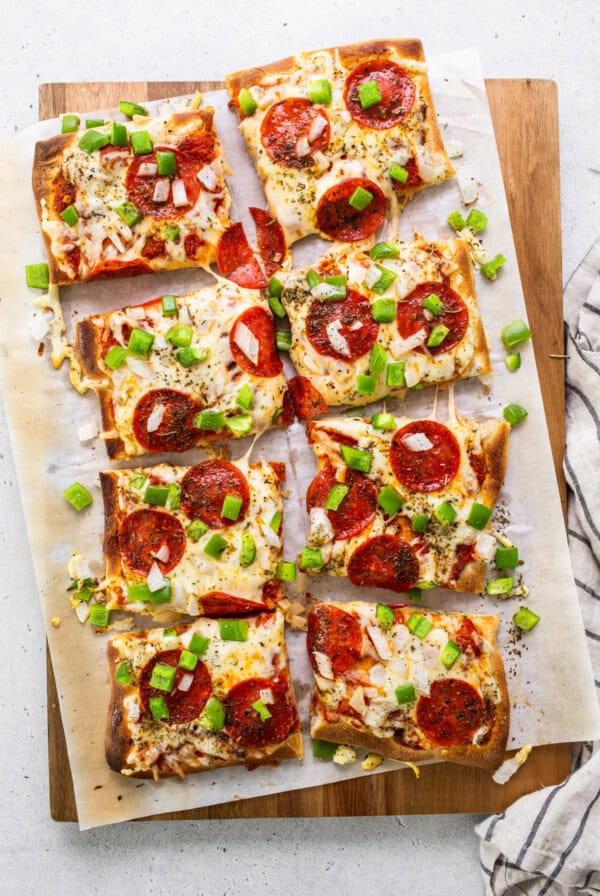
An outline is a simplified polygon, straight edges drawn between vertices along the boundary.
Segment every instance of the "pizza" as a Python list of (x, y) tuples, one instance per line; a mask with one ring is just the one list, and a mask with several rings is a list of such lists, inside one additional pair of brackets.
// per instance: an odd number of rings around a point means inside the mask
[(36, 144), (33, 168), (33, 187), (41, 228), (48, 255), (51, 282), (61, 285), (102, 278), (208, 265), (215, 260), (218, 239), (229, 225), (230, 195), (224, 179), (226, 165), (222, 148), (213, 127), (213, 110), (209, 108), (196, 111), (174, 112), (155, 118), (137, 116), (134, 121), (108, 123), (92, 129), (58, 135)]
[(282, 512), (281, 481), (285, 476), (284, 464), (232, 462), (216, 458), (188, 467), (160, 464), (153, 467), (104, 472), (100, 474), (105, 516), (104, 551), (106, 570), (103, 584), (108, 608), (156, 614), (167, 610), (190, 615), (233, 615), (271, 608), (280, 597), (280, 587), (276, 577), (277, 565), (282, 555)]
[(315, 681), (311, 704), (311, 735), (316, 738), (365, 748), (387, 758), (404, 761), (437, 759), (494, 770), (502, 760), (507, 740), (510, 709), (503, 663), (495, 642), (500, 617), (439, 612), (431, 609), (358, 602), (336, 604), (319, 603), (309, 612), (307, 644)]
[(447, 383), (464, 377), (481, 376), (491, 371), (486, 338), (477, 303), (473, 274), (467, 244), (462, 239), (429, 243), (420, 237), (416, 242), (378, 243), (370, 251), (347, 246), (327, 254), (313, 267), (278, 276), (283, 285), (281, 301), (289, 317), (292, 336), (290, 357), (299, 374), (309, 380), (325, 405), (363, 405), (388, 396), (403, 397), (410, 388)]
[(310, 522), (307, 544), (298, 562), (308, 573), (347, 576), (354, 585), (403, 593), (418, 588), (442, 587), (472, 594), (483, 590), (486, 564), (495, 555), (496, 541), (489, 531), (491, 514), (505, 475), (510, 427), (507, 421), (452, 419), (443, 424), (432, 419), (413, 419), (380, 412), (371, 419), (325, 419), (308, 424), (309, 437), (316, 455), (319, 471), (308, 487), (306, 501)]
[(395, 210), (415, 192), (449, 178), (454, 172), (443, 145), (428, 82), (422, 44), (416, 40), (385, 41), (381, 40), (299, 54), (261, 67), (238, 72), (227, 77), (227, 86), (240, 119), (240, 129), (261, 181), (271, 213), (281, 222), (288, 244), (314, 232), (327, 239), (353, 241), (372, 236), (384, 222), (388, 209)]
[(108, 650), (111, 695), (105, 741), (107, 763), (114, 770), (128, 776), (156, 779), (242, 764), (253, 767), (283, 759), (302, 759), (303, 751), (300, 724), (289, 674), (282, 613), (275, 612), (244, 619), (202, 619), (188, 626), (122, 635), (110, 639)]
[(79, 322), (76, 332), (76, 348), (83, 370), (97, 392), (100, 404), (104, 439), (110, 459), (118, 459), (156, 452), (179, 452), (220, 439), (242, 438), (289, 420), (283, 365), (276, 349), (273, 316), (257, 291), (243, 289), (221, 278), (214, 285), (185, 295), (163, 296), (140, 305), (89, 317)]

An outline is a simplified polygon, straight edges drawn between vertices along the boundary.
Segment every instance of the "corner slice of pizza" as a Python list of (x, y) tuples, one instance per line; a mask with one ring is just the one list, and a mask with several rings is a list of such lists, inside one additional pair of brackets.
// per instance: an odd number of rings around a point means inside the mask
[(181, 296), (164, 296), (148, 302), (84, 319), (76, 328), (76, 349), (84, 372), (92, 382), (100, 400), (104, 440), (111, 460), (157, 452), (181, 452), (217, 439), (241, 438), (290, 421), (282, 362), (276, 350), (274, 321), (271, 312), (255, 291), (243, 289), (224, 279), (213, 286)]
[(215, 261), (217, 241), (230, 224), (230, 195), (223, 176), (226, 168), (223, 150), (214, 130), (212, 108), (171, 113), (155, 118), (136, 117), (134, 122), (113, 121), (91, 129), (58, 135), (36, 144), (33, 166), (33, 189), (49, 262), (51, 282), (60, 285), (110, 277), (147, 273), (154, 271), (203, 266)]
[(352, 602), (339, 604), (319, 603), (309, 612), (307, 646), (315, 678), (311, 709), (311, 733), (314, 738), (363, 747), (384, 757), (404, 761), (437, 759), (494, 770), (502, 761), (509, 729), (509, 699), (502, 659), (495, 642), (500, 617), (441, 612), (395, 605)]
[(372, 420), (328, 418), (309, 424), (309, 437), (317, 457), (318, 473), (309, 486), (306, 499), (311, 529), (299, 562), (307, 573), (347, 576), (354, 585), (387, 589), (397, 593), (436, 587), (471, 593), (482, 592), (487, 562), (495, 555), (496, 542), (489, 530), (492, 511), (502, 485), (506, 469), (510, 425), (494, 419), (478, 421), (456, 417), (443, 424), (431, 419), (417, 420), (385, 413), (375, 415)]
[(314, 267), (280, 276), (283, 286), (281, 299), (291, 322), (292, 342), (289, 355), (299, 374), (308, 379), (327, 405), (363, 405), (388, 396), (403, 397), (410, 388), (435, 385), (490, 372), (491, 368), (486, 338), (478, 306), (471, 262), (465, 240), (452, 240), (429, 243), (420, 237), (416, 242), (378, 243), (369, 252), (348, 247), (326, 254)]
[(156, 779), (243, 764), (250, 767), (285, 759), (301, 759), (303, 755), (301, 728), (289, 673), (282, 612), (276, 611), (245, 619), (200, 620), (189, 626), (116, 636), (108, 644), (108, 664), (112, 688), (105, 740), (107, 762), (113, 770), (128, 776)]
[(353, 241), (373, 235), (383, 222), (389, 205), (395, 209), (416, 191), (445, 180), (455, 173), (443, 144), (430, 91), (422, 44), (417, 40), (378, 40), (304, 53), (260, 67), (238, 72), (227, 77), (227, 86), (240, 118), (240, 129), (261, 180), (269, 207), (284, 229), (288, 244), (313, 232), (332, 240)]
[(273, 607), (281, 596), (280, 584), (275, 577), (277, 564), (282, 558), (282, 513), (281, 480), (285, 478), (284, 464), (233, 462), (213, 458), (189, 467), (161, 464), (153, 467), (100, 473), (105, 515), (104, 553), (106, 565), (104, 585), (108, 608), (155, 614), (168, 610), (187, 615), (225, 616), (259, 611)]

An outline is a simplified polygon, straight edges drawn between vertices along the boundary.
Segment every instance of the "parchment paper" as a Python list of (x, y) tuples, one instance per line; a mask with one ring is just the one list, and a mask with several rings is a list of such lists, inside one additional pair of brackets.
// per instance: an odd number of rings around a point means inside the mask
[[(33, 127), (0, 149), (1, 216), (4, 220), (0, 250), (0, 353), (3, 361), (4, 397), (33, 559), (61, 705), (81, 829), (150, 814), (175, 811), (322, 784), (365, 774), (358, 763), (344, 767), (312, 759), (309, 736), (305, 736), (306, 759), (248, 772), (242, 767), (155, 783), (135, 781), (111, 772), (104, 761), (104, 732), (108, 692), (104, 637), (81, 625), (69, 606), (66, 564), (73, 550), (79, 549), (101, 575), (102, 508), (97, 471), (110, 468), (101, 439), (81, 446), (76, 432), (80, 424), (100, 417), (94, 394), (77, 395), (69, 385), (66, 367), (54, 372), (47, 351), (40, 358), (29, 328), (38, 292), (25, 287), (24, 265), (45, 259), (30, 186), (33, 142), (61, 130), (56, 120)], [(423, 602), (442, 609), (501, 614), (500, 642), (506, 664), (512, 710), (509, 746), (583, 740), (600, 737), (600, 723), (570, 562), (532, 347), (522, 349), (523, 365), (516, 375), (506, 372), (499, 332), (505, 323), (526, 314), (493, 131), (477, 51), (466, 51), (429, 60), (431, 84), (445, 139), (461, 140), (465, 156), (455, 164), (468, 167), (482, 184), (477, 206), (488, 214), (490, 223), (483, 239), (491, 254), (502, 252), (508, 261), (494, 284), (477, 275), (478, 294), (496, 376), (489, 396), (478, 381), (461, 383), (454, 389), (458, 408), (465, 416), (501, 415), (503, 405), (514, 400), (529, 409), (528, 419), (513, 431), (507, 477), (500, 501), (505, 533), (519, 546), (524, 579), (531, 592), (525, 600), (459, 595), (438, 590), (426, 594)], [(285, 557), (291, 560), (303, 545), (308, 526), (303, 497), (317, 467), (301, 426), (296, 424), (285, 433), (267, 433), (257, 444), (251, 458), (287, 461), (289, 495), (284, 509)], [(61, 300), (71, 331), (73, 318), (197, 287), (211, 281), (207, 273), (190, 270), (62, 289)], [(224, 92), (205, 96), (217, 109), (216, 122), (235, 176), (230, 180), (238, 213), (250, 204), (265, 205)], [(416, 196), (401, 220), (400, 237), (410, 239), (416, 229), (429, 239), (451, 237), (445, 216), (461, 206), (458, 186), (454, 180)], [(307, 586), (319, 598), (397, 600), (395, 595), (355, 588), (345, 580), (322, 576), (296, 582), (298, 592)], [(308, 694), (311, 681), (303, 634), (289, 632), (292, 673), (306, 733)], [(537, 628), (516, 643), (510, 617), (523, 602), (543, 617)], [(62, 491), (76, 479), (95, 494), (92, 507), (78, 515), (65, 501)], [(414, 417), (432, 412), (434, 389), (410, 395), (405, 411)], [(294, 264), (307, 264), (319, 256), (325, 244), (313, 238), (294, 249)], [(438, 419), (445, 419), (446, 391), (439, 394)], [(193, 450), (176, 461), (195, 463), (203, 454)], [(248, 447), (246, 439), (231, 452), (235, 458)], [(386, 760), (376, 773), (401, 766)], [(49, 623), (54, 616), (62, 620), (57, 628)]]

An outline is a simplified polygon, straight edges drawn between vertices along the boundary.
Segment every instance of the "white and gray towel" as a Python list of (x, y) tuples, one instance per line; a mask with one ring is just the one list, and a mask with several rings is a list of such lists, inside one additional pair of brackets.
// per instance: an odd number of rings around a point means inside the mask
[[(501, 814), (488, 818), (475, 829), (481, 839), (481, 863), (487, 894), (495, 896), (546, 896), (572, 896), (584, 894), (600, 894), (600, 743), (585, 743), (576, 748), (572, 775), (560, 785), (543, 789), (520, 799)], [(566, 385), (567, 440), (564, 470), (569, 489), (568, 526), (570, 552), (598, 695), (600, 700), (600, 238), (593, 246), (568, 283), (564, 296), (567, 362)]]

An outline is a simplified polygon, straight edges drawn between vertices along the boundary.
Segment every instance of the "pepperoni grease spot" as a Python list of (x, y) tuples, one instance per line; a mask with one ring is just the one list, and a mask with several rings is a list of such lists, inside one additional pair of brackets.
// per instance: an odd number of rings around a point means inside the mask
[(482, 699), (474, 687), (460, 679), (448, 678), (436, 680), (432, 683), (429, 696), (421, 696), (418, 701), (416, 712), (418, 725), (429, 740), (436, 744), (447, 746), (472, 743), (473, 736), (484, 720), (485, 713)]
[[(288, 681), (283, 676), (271, 679), (256, 677), (240, 682), (232, 687), (226, 698), (227, 711), (225, 727), (232, 739), (244, 747), (260, 748), (280, 743), (285, 740), (298, 721), (297, 712), (292, 700)], [(263, 721), (259, 713), (251, 705), (260, 699), (260, 691), (270, 689), (274, 699), (273, 703), (265, 704), (271, 716)]]
[[(271, 107), (265, 116), (261, 128), (261, 142), (271, 160), (286, 167), (295, 168), (305, 168), (313, 165), (313, 154), (317, 151), (326, 152), (330, 138), (330, 127), (328, 118), (324, 109), (314, 106), (307, 98), (288, 98)], [(313, 122), (317, 119), (322, 119), (325, 123), (321, 132), (312, 142), (308, 139)], [(307, 140), (308, 152), (299, 153), (298, 142), (302, 137)]]
[[(246, 478), (233, 464), (223, 460), (203, 461), (189, 469), (181, 483), (181, 506), (188, 519), (199, 519), (212, 528), (220, 528), (232, 525), (236, 522), (244, 519), (248, 509), (250, 498), (250, 490)], [(242, 504), (237, 521), (226, 519), (221, 514), (224, 500), (227, 495), (242, 499)]]
[[(349, 242), (363, 239), (375, 233), (384, 222), (386, 209), (386, 199), (380, 188), (372, 181), (366, 178), (358, 177), (342, 181), (329, 188), (320, 199), (317, 208), (317, 225), (322, 232), (333, 239)], [(373, 198), (364, 209), (359, 210), (350, 205), (349, 201), (357, 188), (361, 188), (372, 194)]]
[[(395, 433), (390, 448), (390, 460), (393, 471), (398, 480), (409, 490), (428, 493), (443, 489), (458, 473), (460, 462), (460, 448), (454, 435), (445, 425), (432, 421), (413, 421)], [(410, 451), (402, 441), (406, 436), (417, 433), (424, 434), (433, 445), (430, 449), (423, 451)]]
[(339, 608), (329, 605), (317, 605), (308, 615), (307, 645), (310, 661), (314, 671), (318, 673), (318, 668), (313, 656), (313, 651), (321, 652), (330, 658), (334, 675), (339, 675), (349, 670), (355, 663), (361, 655), (362, 643), (362, 632), (360, 622), (355, 616)]
[[(401, 337), (405, 339), (422, 329), (426, 329), (428, 336), (433, 326), (444, 325), (449, 331), (442, 343), (438, 346), (426, 349), (430, 354), (436, 355), (449, 350), (458, 344), (464, 338), (469, 322), (469, 311), (459, 295), (444, 282), (422, 282), (404, 299), (398, 303), (397, 318), (398, 327)], [(423, 302), (431, 293), (439, 296), (443, 303), (443, 309), (440, 314), (431, 321), (426, 318), (424, 314)]]
[[(344, 540), (361, 533), (375, 518), (377, 503), (377, 494), (374, 484), (360, 472), (347, 469), (343, 484), (350, 488), (338, 510), (327, 510), (327, 514), (337, 540)], [(308, 512), (314, 507), (324, 508), (331, 489), (338, 483), (334, 466), (329, 466), (320, 472), (309, 485), (306, 500)]]
[[(135, 438), (145, 450), (153, 452), (182, 452), (188, 450), (195, 444), (198, 434), (193, 425), (193, 418), (198, 409), (193, 399), (181, 392), (165, 388), (150, 391), (141, 397), (134, 410), (133, 427)], [(157, 429), (148, 433), (148, 421), (155, 408), (160, 405), (164, 407), (162, 419)]]
[[(248, 309), (236, 318), (232, 326), (230, 334), (230, 349), (234, 360), (243, 371), (258, 377), (271, 378), (281, 374), (283, 366), (277, 351), (275, 341), (275, 329), (272, 317), (263, 307), (255, 306)], [(259, 346), (257, 364), (253, 363), (240, 348), (235, 340), (236, 328), (240, 322), (244, 324), (257, 339)]]
[(408, 543), (399, 537), (391, 534), (373, 537), (362, 544), (354, 551), (348, 564), (348, 577), (353, 584), (360, 586), (384, 588), (399, 593), (406, 592), (415, 585), (419, 578), (419, 563)]
[[(169, 709), (169, 723), (184, 724), (192, 721), (200, 716), (212, 692), (212, 682), (210, 674), (205, 664), (199, 659), (194, 670), (190, 672), (179, 667), (180, 649), (160, 652), (146, 664), (140, 676), (139, 687), (142, 708), (145, 713), (149, 713), (150, 697), (163, 697)], [(157, 663), (162, 663), (177, 669), (173, 688), (170, 693), (150, 686), (152, 672)], [(187, 674), (191, 674), (194, 678), (188, 691), (179, 691), (177, 686), (182, 677)]]
[[(368, 299), (352, 289), (347, 289), (346, 298), (341, 301), (328, 301), (312, 300), (306, 321), (306, 331), (309, 341), (319, 354), (347, 362), (351, 362), (367, 354), (372, 348), (378, 337), (379, 325), (371, 316), (371, 307)], [(328, 324), (340, 321), (339, 333), (348, 343), (349, 355), (342, 354), (333, 347), (327, 332)], [(362, 328), (354, 330), (350, 329), (358, 321), (362, 323)]]
[[(153, 563), (157, 563), (164, 576), (177, 565), (184, 554), (186, 542), (185, 532), (179, 520), (169, 513), (152, 509), (139, 509), (128, 514), (122, 521), (119, 531), (119, 548), (122, 560), (131, 571), (147, 576)], [(155, 555), (164, 545), (169, 549), (169, 556), (167, 561), (156, 560)]]
[[(402, 122), (412, 109), (415, 98), (415, 85), (408, 73), (394, 62), (374, 59), (360, 64), (347, 76), (344, 94), (345, 103), (353, 118), (365, 127), (377, 129), (388, 129)], [(359, 90), (360, 84), (376, 81), (381, 94), (381, 101), (371, 106), (367, 109), (363, 109), (360, 101)]]

